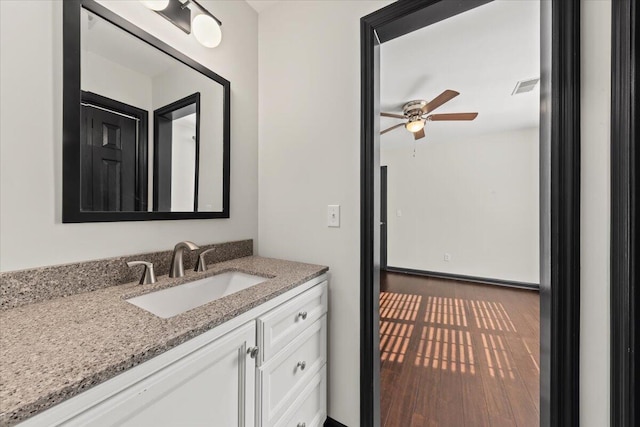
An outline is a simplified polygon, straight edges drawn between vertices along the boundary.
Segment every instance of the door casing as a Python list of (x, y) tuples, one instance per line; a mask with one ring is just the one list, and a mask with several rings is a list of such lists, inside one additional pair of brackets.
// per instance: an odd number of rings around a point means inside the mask
[[(541, 369), (540, 386), (541, 426), (579, 426), (580, 246), (580, 0), (542, 0), (541, 5), (540, 195), (541, 241), (540, 249), (541, 269), (540, 291), (541, 301)], [(490, 0), (406, 0), (393, 3), (361, 19), (361, 311), (360, 412), (362, 427), (380, 426), (380, 386), (379, 323), (380, 221), (379, 100), (379, 50), (382, 43), (489, 2)]]

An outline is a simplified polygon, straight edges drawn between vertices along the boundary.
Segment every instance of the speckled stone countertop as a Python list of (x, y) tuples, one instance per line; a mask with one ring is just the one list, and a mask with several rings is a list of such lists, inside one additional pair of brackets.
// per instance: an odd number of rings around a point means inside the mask
[[(184, 278), (170, 279), (166, 276), (158, 277), (158, 283), (151, 285), (139, 285), (135, 282), (23, 306), (0, 312), (0, 426), (14, 425), (77, 394), (192, 338), (326, 272), (328, 267), (251, 256), (210, 265), (208, 271), (203, 273), (187, 272)], [(162, 319), (125, 301), (128, 298), (219, 273), (235, 270), (270, 278), (265, 282), (209, 303), (168, 319)]]

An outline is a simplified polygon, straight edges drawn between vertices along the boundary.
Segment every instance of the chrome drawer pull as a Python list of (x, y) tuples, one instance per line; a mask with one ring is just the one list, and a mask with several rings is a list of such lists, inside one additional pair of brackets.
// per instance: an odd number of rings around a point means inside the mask
[(304, 370), (306, 367), (306, 362), (304, 361), (302, 361), (297, 363), (297, 367), (298, 367), (302, 370)]
[(297, 424), (297, 427), (306, 427), (306, 423), (305, 422), (301, 422)]
[(251, 347), (247, 349), (247, 354), (249, 354), (252, 359), (255, 359), (259, 352), (259, 348), (257, 347)]
[(298, 313), (298, 316), (302, 318), (304, 320), (306, 320), (307, 316), (307, 312), (306, 311), (302, 311)]

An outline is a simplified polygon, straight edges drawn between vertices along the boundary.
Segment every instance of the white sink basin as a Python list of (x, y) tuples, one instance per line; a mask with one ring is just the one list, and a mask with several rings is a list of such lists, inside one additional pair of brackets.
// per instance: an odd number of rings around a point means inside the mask
[(267, 278), (235, 271), (227, 272), (159, 291), (128, 299), (126, 301), (150, 312), (161, 318), (169, 318), (223, 297), (253, 286), (268, 280)]

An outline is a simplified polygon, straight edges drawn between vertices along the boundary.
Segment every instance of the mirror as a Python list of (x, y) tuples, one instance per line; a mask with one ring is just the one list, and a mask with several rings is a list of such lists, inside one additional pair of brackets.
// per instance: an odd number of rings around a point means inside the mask
[(229, 217), (230, 82), (226, 80), (93, 1), (64, 1), (64, 55), (63, 222), (78, 222)]

